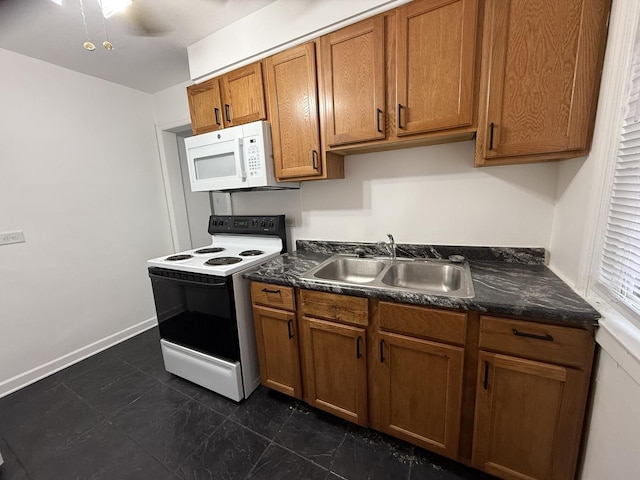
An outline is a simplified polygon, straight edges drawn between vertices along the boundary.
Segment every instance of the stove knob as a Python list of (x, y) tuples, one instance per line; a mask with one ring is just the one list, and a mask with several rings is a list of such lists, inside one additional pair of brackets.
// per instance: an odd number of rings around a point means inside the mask
[(254, 228), (258, 226), (258, 220), (256, 219), (252, 219), (252, 227), (254, 227)]
[(274, 227), (274, 221), (272, 218), (269, 222), (269, 227), (272, 228)]

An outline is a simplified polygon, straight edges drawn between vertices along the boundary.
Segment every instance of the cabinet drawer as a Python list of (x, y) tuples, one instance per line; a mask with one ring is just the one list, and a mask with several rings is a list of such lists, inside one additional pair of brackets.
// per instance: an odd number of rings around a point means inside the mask
[(486, 316), (482, 316), (481, 321), (479, 345), (481, 349), (507, 353), (522, 357), (566, 365), (580, 367), (588, 366), (594, 347), (594, 341), (593, 334), (586, 330), (537, 323), (525, 321)]
[(294, 289), (291, 287), (276, 285), (258, 282), (251, 282), (251, 294), (253, 303), (292, 311), (295, 310)]
[(379, 316), (380, 328), (391, 331), (416, 336), (439, 340), (461, 345), (465, 344), (467, 315), (463, 313), (454, 312), (443, 310), (383, 302), (379, 302)]
[(309, 290), (301, 290), (301, 308), (303, 315), (332, 320), (364, 326), (368, 326), (368, 302), (366, 298), (355, 297), (344, 295), (313, 291)]

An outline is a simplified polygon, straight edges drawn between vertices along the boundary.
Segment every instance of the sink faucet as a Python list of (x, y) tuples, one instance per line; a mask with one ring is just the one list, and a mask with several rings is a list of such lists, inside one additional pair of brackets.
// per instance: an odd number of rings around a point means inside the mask
[(377, 242), (381, 245), (385, 247), (389, 254), (389, 256), (392, 261), (396, 260), (396, 245), (392, 234), (387, 234), (388, 240), (389, 238), (389, 243), (383, 242)]

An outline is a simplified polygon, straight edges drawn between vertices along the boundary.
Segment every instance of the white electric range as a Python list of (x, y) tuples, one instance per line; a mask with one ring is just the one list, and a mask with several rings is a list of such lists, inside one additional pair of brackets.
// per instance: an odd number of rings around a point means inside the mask
[(237, 401), (248, 397), (260, 383), (260, 378), (250, 295), (250, 282), (242, 277), (244, 272), (286, 251), (285, 215), (271, 216), (223, 216), (211, 215), (208, 232), (213, 236), (211, 245), (149, 260), (147, 263), (152, 284), (160, 334), (162, 352), (166, 370)]

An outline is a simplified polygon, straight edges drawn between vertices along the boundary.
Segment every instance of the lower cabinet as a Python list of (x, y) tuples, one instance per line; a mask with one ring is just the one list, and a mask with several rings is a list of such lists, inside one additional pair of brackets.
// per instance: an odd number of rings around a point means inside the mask
[(457, 456), (459, 439), (464, 353), (463, 348), (390, 333), (379, 333), (379, 357), (375, 360), (379, 364), (374, 377), (378, 386), (377, 390), (378, 398), (372, 399), (372, 403), (379, 409), (380, 430), (435, 452), (453, 458)]
[(300, 290), (300, 316), (302, 331), (301, 341), (304, 393), (304, 400), (311, 405), (362, 426), (368, 426), (367, 408), (368, 404), (366, 341), (366, 327), (368, 323), (368, 299), (307, 290)]
[(473, 465), (500, 478), (511, 480), (561, 480), (574, 478), (580, 445), (594, 349), (593, 337), (588, 331), (516, 320), (482, 316), (480, 320), (480, 330), (473, 455)]
[[(302, 398), (302, 387), (299, 356), (297, 326), (293, 300), (293, 289), (289, 287), (274, 287), (269, 285), (253, 282), (252, 287), (253, 311), (256, 340), (260, 368), (261, 382), (265, 386), (297, 398)], [(291, 311), (281, 309), (288, 307)], [(283, 291), (285, 298), (283, 302)]]
[(574, 480), (579, 453), (595, 345), (593, 331), (521, 320), (395, 303), (363, 298), (252, 282), (252, 298), (262, 382), (266, 386), (304, 400), (308, 404), (357, 424), (373, 428), (507, 480)]
[(367, 397), (366, 334), (365, 329), (317, 319), (302, 317), (302, 336), (305, 392), (304, 400), (311, 405), (357, 424), (367, 426)]

